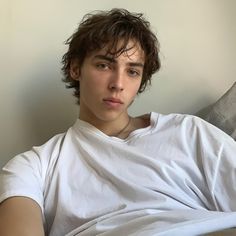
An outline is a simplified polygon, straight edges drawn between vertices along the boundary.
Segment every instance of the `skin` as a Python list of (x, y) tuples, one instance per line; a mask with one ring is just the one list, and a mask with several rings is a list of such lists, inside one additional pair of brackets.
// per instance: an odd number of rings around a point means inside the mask
[[(113, 57), (110, 55), (106, 55), (106, 47), (102, 50), (94, 52), (85, 59), (81, 67), (75, 59), (71, 64), (70, 73), (72, 78), (80, 81), (80, 109), (79, 118), (91, 124), (109, 136), (114, 136), (129, 123), (127, 129), (118, 138), (125, 138), (135, 129), (147, 126), (149, 121), (148, 117), (129, 118), (127, 110), (135, 98), (141, 83), (143, 71), (143, 67), (145, 58), (144, 53), (138, 44), (134, 44), (131, 40), (127, 48), (134, 46), (133, 48), (122, 54), (117, 57)], [(15, 235), (22, 236), (43, 236), (44, 234), (42, 215), (39, 205), (32, 199), (24, 197), (13, 197), (6, 200), (0, 204), (0, 235), (9, 236)]]
[(13, 197), (6, 200), (0, 204), (0, 235), (9, 236), (17, 235), (18, 236), (44, 236), (43, 222), (41, 210), (39, 206), (36, 202), (31, 199), (24, 197)]
[[(143, 69), (145, 57), (143, 52), (139, 45), (132, 41), (131, 40), (126, 48), (132, 48), (117, 57), (106, 55), (106, 48), (95, 52), (88, 56), (84, 61), (81, 67), (76, 60), (72, 62), (70, 72), (72, 78), (80, 81), (80, 109), (79, 118), (91, 124), (109, 136), (114, 136), (129, 122), (129, 116), (127, 110), (129, 106), (135, 98), (141, 83), (143, 73)], [(131, 118), (131, 120), (128, 131), (145, 126), (144, 122), (137, 118)], [(127, 130), (124, 136), (128, 135)]]

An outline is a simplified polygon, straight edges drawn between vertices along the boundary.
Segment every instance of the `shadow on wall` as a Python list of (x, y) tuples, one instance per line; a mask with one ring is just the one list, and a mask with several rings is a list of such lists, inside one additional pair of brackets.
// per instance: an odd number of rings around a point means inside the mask
[[(28, 76), (27, 80), (24, 87), (20, 92), (19, 97), (24, 123), (29, 133), (31, 145), (40, 145), (56, 134), (66, 131), (74, 122), (77, 116), (79, 107), (76, 105), (76, 101), (72, 94), (72, 90), (66, 90), (65, 85), (61, 80), (62, 76), (60, 73), (60, 68), (55, 68), (55, 65), (50, 66), (50, 64), (46, 65), (42, 64), (42, 68), (36, 69), (38, 70)], [(54, 68), (53, 72), (51, 68)]]

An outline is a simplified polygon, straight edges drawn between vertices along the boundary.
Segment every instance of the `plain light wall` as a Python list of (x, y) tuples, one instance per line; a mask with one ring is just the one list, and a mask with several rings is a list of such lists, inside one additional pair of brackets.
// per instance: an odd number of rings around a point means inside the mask
[(166, 113), (176, 112), (192, 114), (207, 105), (217, 100), (235, 81), (236, 67), (236, 27), (236, 0), (162, 0), (131, 1), (123, 0), (102, 0), (98, 1), (90, 0), (43, 0), (39, 1), (33, 0), (0, 0), (0, 59), (1, 91), (0, 108), (1, 115), (0, 130), (0, 167), (15, 155), (29, 149), (34, 145), (40, 145), (56, 134), (64, 131), (73, 124), (78, 114), (78, 108), (70, 90), (65, 90), (65, 84), (61, 82), (60, 60), (67, 47), (62, 44), (75, 30), (83, 15), (93, 10), (106, 10), (116, 7), (126, 8), (131, 11), (143, 12), (146, 18), (151, 22), (153, 30), (157, 35), (161, 44), (161, 53), (162, 69), (153, 78), (152, 87), (139, 97), (130, 109), (132, 116), (151, 111)]

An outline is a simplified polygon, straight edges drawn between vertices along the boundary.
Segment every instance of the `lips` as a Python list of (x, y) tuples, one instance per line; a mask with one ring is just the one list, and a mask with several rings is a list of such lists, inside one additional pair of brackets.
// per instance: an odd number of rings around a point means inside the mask
[(103, 100), (103, 101), (108, 102), (114, 103), (123, 104), (123, 103), (120, 99), (114, 98), (106, 98), (104, 99)]
[(106, 98), (102, 100), (104, 101), (104, 102), (109, 109), (119, 109), (121, 105), (122, 106), (124, 103), (123, 104), (122, 100), (115, 98)]

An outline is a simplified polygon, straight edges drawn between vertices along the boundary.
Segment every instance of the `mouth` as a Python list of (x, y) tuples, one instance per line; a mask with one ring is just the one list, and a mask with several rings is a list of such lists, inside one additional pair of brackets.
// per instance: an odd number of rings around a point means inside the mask
[(124, 104), (122, 101), (122, 100), (115, 98), (106, 98), (102, 100), (104, 101), (104, 103), (108, 106), (112, 108), (115, 108), (120, 106)]
[(103, 101), (108, 102), (116, 103), (123, 104), (123, 103), (120, 99), (114, 98), (106, 98), (104, 99), (103, 100)]

